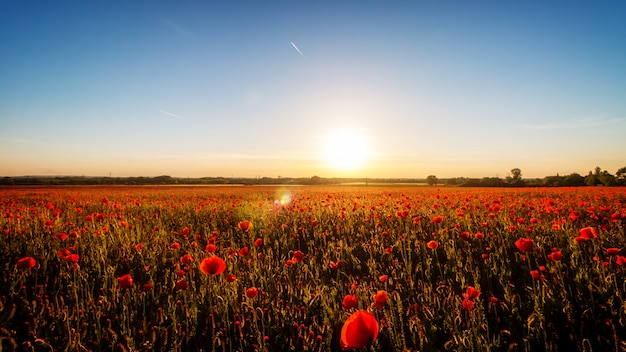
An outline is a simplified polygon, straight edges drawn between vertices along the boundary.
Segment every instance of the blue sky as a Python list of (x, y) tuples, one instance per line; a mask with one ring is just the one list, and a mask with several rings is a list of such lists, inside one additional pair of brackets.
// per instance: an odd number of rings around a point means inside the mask
[[(0, 6), (0, 176), (31, 175), (200, 176), (326, 176), (409, 177), (506, 176), (511, 168), (520, 168), (525, 178), (577, 172), (583, 175), (598, 166), (612, 173), (626, 164), (626, 3), (622, 1), (246, 1), (28, 1), (2, 0)], [(345, 170), (329, 160), (328, 148), (340, 154), (347, 149), (360, 164)], [(330, 144), (340, 130), (359, 137), (345, 145)]]

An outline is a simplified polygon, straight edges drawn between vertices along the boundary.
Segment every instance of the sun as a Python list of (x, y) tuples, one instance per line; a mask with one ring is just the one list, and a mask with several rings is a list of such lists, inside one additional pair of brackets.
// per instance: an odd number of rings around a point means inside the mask
[(370, 154), (366, 138), (361, 134), (356, 131), (350, 130), (341, 130), (330, 134), (324, 139), (323, 150), (323, 159), (331, 168), (343, 171), (352, 171), (363, 167)]

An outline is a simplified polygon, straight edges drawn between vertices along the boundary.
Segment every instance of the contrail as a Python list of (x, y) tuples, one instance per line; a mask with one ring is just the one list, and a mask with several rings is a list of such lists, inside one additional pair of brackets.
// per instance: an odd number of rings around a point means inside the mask
[(298, 47), (292, 42), (290, 42), (294, 49), (306, 60), (307, 60), (306, 56), (302, 53)]
[(168, 112), (164, 110), (159, 110), (159, 112), (160, 112), (167, 115), (183, 120), (184, 118), (178, 115)]

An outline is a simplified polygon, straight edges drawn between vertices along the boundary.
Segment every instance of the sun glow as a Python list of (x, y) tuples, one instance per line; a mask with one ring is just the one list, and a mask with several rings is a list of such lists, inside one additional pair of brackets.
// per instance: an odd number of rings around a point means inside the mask
[(363, 167), (370, 154), (367, 141), (365, 137), (357, 132), (352, 130), (344, 130), (335, 132), (327, 136), (324, 141), (323, 158), (328, 164), (328, 165), (334, 169), (345, 171), (351, 171)]

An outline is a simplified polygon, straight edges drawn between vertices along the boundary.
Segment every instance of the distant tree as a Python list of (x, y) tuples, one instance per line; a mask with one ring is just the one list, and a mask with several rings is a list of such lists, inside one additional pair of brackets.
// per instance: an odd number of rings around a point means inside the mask
[(436, 176), (434, 175), (428, 175), (426, 179), (428, 185), (436, 185), (438, 182), (438, 180)]
[(497, 177), (484, 177), (480, 182), (481, 186), (488, 187), (500, 187), (504, 185), (504, 184), (503, 180)]
[[(556, 186), (554, 187), (562, 186), (564, 181), (564, 177), (557, 174), (556, 176), (546, 176), (543, 181), (543, 185), (546, 186)], [(584, 183), (584, 178), (583, 181)]]
[(617, 184), (626, 185), (626, 166), (625, 166), (616, 171), (616, 181), (619, 183)]
[(594, 186), (599, 183), (598, 177), (590, 171), (589, 171), (588, 175), (585, 178), (585, 184), (589, 186)]
[(599, 179), (601, 183), (605, 186), (613, 186), (617, 185), (617, 181), (615, 177), (607, 171), (605, 170), (600, 173)]
[(577, 173), (573, 173), (563, 178), (562, 184), (565, 186), (585, 186), (585, 178), (579, 174)]
[(514, 186), (523, 186), (524, 184), (523, 180), (522, 179), (522, 174), (521, 169), (517, 168), (514, 168), (510, 170), (510, 175), (506, 177), (506, 183), (507, 183)]
[(321, 177), (317, 176), (312, 176), (309, 181), (311, 185), (317, 185), (321, 184), (322, 180)]

